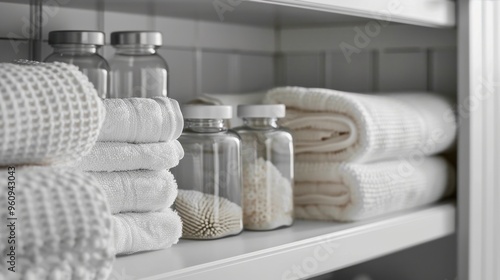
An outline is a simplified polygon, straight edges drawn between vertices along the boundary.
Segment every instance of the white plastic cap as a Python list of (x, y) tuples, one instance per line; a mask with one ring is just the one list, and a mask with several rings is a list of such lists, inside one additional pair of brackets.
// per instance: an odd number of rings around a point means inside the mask
[(285, 117), (286, 113), (286, 109), (285, 105), (281, 104), (271, 104), (269, 105), (239, 105), (237, 113), (238, 117), (245, 118), (281, 118)]
[(184, 119), (232, 119), (232, 107), (223, 105), (184, 105), (181, 109)]

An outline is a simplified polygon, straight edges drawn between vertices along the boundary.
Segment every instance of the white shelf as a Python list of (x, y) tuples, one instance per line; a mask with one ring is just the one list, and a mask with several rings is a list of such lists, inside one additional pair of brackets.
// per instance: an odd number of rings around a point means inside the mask
[(244, 232), (238, 236), (218, 240), (206, 241), (183, 240), (178, 244), (169, 249), (120, 257), (116, 260), (111, 279), (129, 280), (134, 279), (236, 279), (240, 280), (251, 279), (292, 279), (303, 278), (322, 274), (356, 264), (452, 234), (455, 229), (455, 207), (452, 202), (436, 205), (379, 218), (364, 222), (343, 224), (311, 221), (298, 221), (290, 228), (266, 232)]

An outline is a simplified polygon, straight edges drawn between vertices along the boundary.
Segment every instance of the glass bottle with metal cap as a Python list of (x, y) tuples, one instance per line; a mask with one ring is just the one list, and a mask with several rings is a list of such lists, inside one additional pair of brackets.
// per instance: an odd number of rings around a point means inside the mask
[(44, 62), (53, 62), (57, 61), (75, 65), (86, 75), (93, 84), (101, 98), (105, 98), (108, 96), (109, 84), (109, 66), (106, 60), (97, 53), (98, 49), (104, 45), (104, 33), (99, 31), (75, 31), (70, 30), (66, 31), (55, 31), (49, 32), (49, 43), (55, 51), (46, 58)]
[(232, 118), (232, 106), (187, 105), (181, 108), (185, 121), (185, 128), (179, 140), (185, 152), (184, 158), (180, 161), (179, 165), (171, 170), (175, 177), (178, 184), (179, 190), (174, 207), (181, 217), (183, 224), (183, 238), (196, 239), (215, 239), (238, 234), (243, 230), (242, 218), (240, 148), (240, 139), (238, 135), (225, 127), (225, 120)]
[(165, 60), (157, 53), (157, 49), (162, 45), (162, 33), (153, 31), (121, 31), (111, 33), (111, 43), (116, 50), (114, 57), (110, 60), (112, 81), (111, 88), (111, 98), (118, 98), (140, 97), (147, 98), (158, 96), (162, 96), (166, 97), (168, 92), (168, 66)]
[(243, 212), (244, 228), (251, 230), (270, 230), (293, 225), (293, 191), (294, 169), (293, 144), (292, 135), (286, 130), (278, 126), (277, 119), (285, 116), (285, 106), (281, 104), (274, 105), (238, 105), (238, 117), (243, 118), (244, 125), (235, 129), (242, 139), (242, 156), (243, 202), (244, 208)]

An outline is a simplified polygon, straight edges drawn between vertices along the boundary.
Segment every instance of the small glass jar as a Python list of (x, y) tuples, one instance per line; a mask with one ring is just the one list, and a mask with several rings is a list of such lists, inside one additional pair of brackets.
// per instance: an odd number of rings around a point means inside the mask
[(240, 137), (225, 126), (226, 120), (232, 118), (232, 110), (230, 106), (187, 105), (181, 108), (185, 121), (185, 128), (179, 140), (185, 152), (184, 158), (180, 161), (179, 165), (171, 170), (175, 177), (178, 184), (179, 192), (175, 202), (174, 207), (179, 214), (183, 222), (183, 238), (192, 239), (215, 239), (238, 234), (243, 230), (242, 217), (242, 200), (240, 144)]
[(114, 57), (110, 60), (111, 72), (111, 98), (125, 98), (136, 97), (149, 98), (159, 96), (166, 97), (168, 92), (168, 66), (165, 60), (157, 53), (157, 49), (162, 45), (162, 33), (153, 31), (122, 31), (111, 33), (111, 43), (116, 51)]
[(98, 49), (104, 45), (104, 33), (97, 31), (53, 31), (49, 33), (49, 43), (55, 51), (46, 58), (44, 62), (62, 62), (75, 65), (86, 75), (93, 84), (101, 98), (107, 98), (109, 89), (109, 66), (106, 60), (97, 53)]
[(243, 206), (244, 228), (250, 230), (270, 230), (293, 225), (293, 189), (294, 169), (293, 142), (291, 133), (278, 126), (277, 119), (285, 116), (285, 106), (281, 104), (275, 105), (238, 105), (238, 117), (243, 118), (245, 125), (235, 128), (242, 140), (242, 152)]

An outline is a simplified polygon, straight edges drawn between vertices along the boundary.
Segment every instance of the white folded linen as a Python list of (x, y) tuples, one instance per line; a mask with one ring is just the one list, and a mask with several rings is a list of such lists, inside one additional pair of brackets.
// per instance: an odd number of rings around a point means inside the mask
[(80, 72), (76, 66), (60, 63), (44, 63), (22, 64), (0, 63), (0, 166), (15, 165), (46, 165), (67, 163), (80, 158), (91, 150), (98, 136), (105, 114), (104, 108), (92, 84), (84, 74)]
[(417, 160), (405, 159), (377, 162), (368, 164), (348, 163), (327, 163), (296, 161), (295, 170), (295, 177), (294, 200), (296, 217), (306, 219), (346, 221), (359, 220), (396, 211), (420, 206), (434, 202), (452, 193), (454, 189), (453, 170), (445, 160), (439, 157), (421, 157)]
[(166, 142), (139, 144), (133, 144), (118, 142), (97, 142), (88, 155), (84, 157), (78, 162), (71, 166), (77, 169), (84, 171), (106, 172), (121, 171), (144, 170), (161, 170), (170, 169), (178, 165), (179, 161), (184, 157), (184, 151), (180, 143), (176, 140)]
[(104, 142), (152, 143), (161, 142), (167, 142), (178, 138), (182, 131), (184, 123), (178, 102), (175, 100), (163, 97), (156, 97), (152, 98), (137, 98), (115, 99), (108, 99), (104, 100), (104, 104), (107, 114), (102, 128), (97, 141)]
[(374, 95), (350, 93), (324, 89), (309, 89), (297, 87), (286, 87), (272, 90), (266, 96), (264, 103), (281, 103), (287, 105), (287, 116), (281, 121), (281, 125), (291, 128), (294, 138), (296, 158), (301, 160), (322, 162), (327, 161), (338, 161), (367, 162), (393, 158), (414, 153), (422, 153), (427, 156), (444, 151), (454, 142), (456, 134), (456, 120), (450, 104), (438, 96), (426, 93), (412, 93), (384, 95)]
[[(47, 167), (36, 167), (20, 168), (14, 169), (0, 169), (0, 181), (5, 187), (0, 193), (0, 217), (4, 223), (0, 229), (0, 253), (0, 279), (74, 280), (107, 279), (112, 267), (114, 256), (111, 222), (111, 218), (106, 199), (94, 178), (86, 173)], [(10, 258), (7, 254), (11, 252), (10, 246), (15, 246), (15, 273), (8, 270)], [(14, 233), (15, 243), (7, 242), (8, 237)], [(9, 215), (8, 205), (14, 207), (13, 211), (14, 216)], [(11, 222), (16, 224), (10, 227), (5, 226)], [(17, 218), (17, 220), (6, 220), (9, 218)], [(9, 205), (7, 201), (16, 202)], [(7, 182), (16, 182), (11, 185)], [(13, 187), (9, 191), (8, 186)]]
[(177, 195), (177, 184), (173, 175), (167, 170), (159, 171), (135, 171), (113, 172), (88, 172), (94, 176), (100, 187), (103, 191), (108, 201), (111, 213), (132, 212), (142, 212), (157, 211), (172, 205)]
[(113, 215), (112, 219), (114, 236), (114, 246), (117, 254), (129, 254), (141, 251), (156, 250), (167, 248), (177, 243), (182, 234), (182, 221), (176, 213), (168, 207), (160, 212), (138, 213), (124, 213)]

